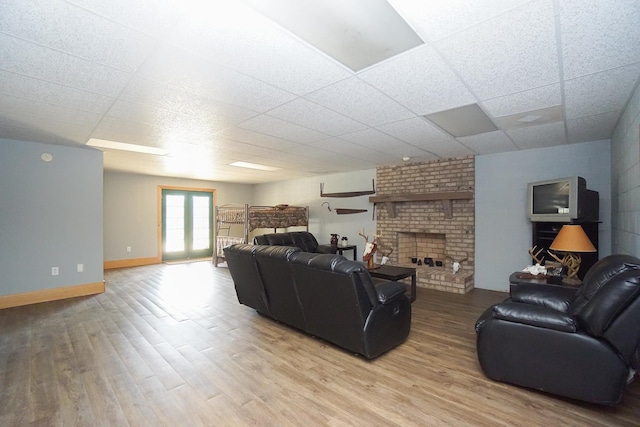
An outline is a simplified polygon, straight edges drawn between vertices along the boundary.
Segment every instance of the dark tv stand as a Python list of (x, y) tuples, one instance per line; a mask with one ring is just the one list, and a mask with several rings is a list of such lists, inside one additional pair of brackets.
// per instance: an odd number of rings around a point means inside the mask
[[(559, 232), (563, 225), (568, 224), (565, 222), (532, 222), (532, 244), (537, 247), (536, 251), (544, 247), (545, 261), (549, 260), (554, 261), (546, 252)], [(581, 263), (578, 275), (579, 279), (583, 279), (586, 272), (599, 258), (598, 245), (598, 226), (599, 222), (595, 221), (585, 221), (587, 222), (574, 221), (569, 224), (578, 224), (581, 225), (587, 235), (597, 250), (595, 253), (581, 253)], [(560, 257), (562, 255), (555, 253)]]

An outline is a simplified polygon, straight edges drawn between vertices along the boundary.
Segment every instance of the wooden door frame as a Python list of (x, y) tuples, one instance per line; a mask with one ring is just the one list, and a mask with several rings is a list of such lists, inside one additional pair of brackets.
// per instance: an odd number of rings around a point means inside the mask
[[(162, 194), (163, 190), (193, 191), (198, 192), (210, 193), (212, 197), (212, 209), (215, 209), (217, 196), (217, 190), (213, 189), (190, 187), (158, 185), (157, 190), (157, 258), (159, 263), (162, 263), (162, 230), (163, 226), (162, 215)], [(213, 238), (213, 231), (214, 221), (212, 221), (212, 240)]]

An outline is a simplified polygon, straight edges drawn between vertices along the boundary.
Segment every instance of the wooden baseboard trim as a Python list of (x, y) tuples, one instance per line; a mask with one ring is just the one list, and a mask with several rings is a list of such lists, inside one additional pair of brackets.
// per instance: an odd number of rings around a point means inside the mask
[(104, 261), (104, 268), (105, 270), (109, 269), (140, 266), (156, 264), (160, 264), (162, 262), (160, 258), (156, 257), (151, 257), (147, 258), (143, 258), (127, 259), (116, 260)]
[(93, 295), (105, 292), (105, 281), (101, 282), (58, 288), (40, 290), (16, 294), (0, 296), (0, 309), (8, 308), (46, 302), (70, 298), (75, 297)]

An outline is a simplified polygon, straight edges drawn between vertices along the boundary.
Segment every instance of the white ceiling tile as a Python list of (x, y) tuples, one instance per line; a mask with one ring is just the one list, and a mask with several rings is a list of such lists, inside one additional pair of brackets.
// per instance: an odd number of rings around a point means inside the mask
[(168, 84), (176, 88), (189, 90), (215, 100), (220, 101), (259, 112), (263, 112), (294, 99), (294, 95), (251, 77), (221, 66), (208, 60), (173, 47), (164, 47), (151, 56), (138, 71), (137, 75), (149, 79)]
[(302, 98), (299, 98), (295, 100), (271, 110), (267, 114), (274, 117), (331, 135), (335, 136), (365, 128), (365, 125), (341, 114), (328, 109), (315, 103)]
[(303, 95), (352, 75), (346, 68), (292, 35), (242, 2), (226, 2), (223, 8), (218, 8), (212, 13), (196, 11), (185, 19), (167, 39), (172, 43), (236, 70), (299, 95)]
[(5, 95), (0, 98), (0, 115), (6, 117), (14, 117), (26, 120), (46, 120), (52, 122), (59, 122), (64, 125), (77, 125), (89, 131), (97, 124), (101, 117), (99, 114), (92, 113), (55, 105), (47, 103)]
[(475, 94), (483, 100), (559, 82), (559, 74), (554, 19), (552, 3), (537, 1), (508, 12), (445, 39), (436, 44)]
[(381, 131), (404, 141), (422, 150), (441, 158), (471, 155), (475, 153), (463, 145), (444, 132), (433, 125), (423, 118), (416, 118), (405, 120), (378, 127), (377, 129)]
[(143, 33), (158, 37), (165, 36), (187, 12), (189, 7), (193, 6), (192, 2), (185, 0), (111, 0), (107, 1), (101, 0), (65, 0), (72, 3), (131, 28), (136, 29)]
[(114, 102), (115, 98), (110, 97), (65, 86), (5, 71), (0, 70), (0, 93), (16, 97), (55, 105), (88, 112), (101, 114), (107, 111), (110, 105)]
[[(377, 164), (384, 164), (394, 159), (397, 159), (397, 156), (391, 156), (385, 153), (346, 141), (337, 137), (329, 138), (318, 142), (319, 146), (331, 152), (333, 156), (328, 159), (337, 160), (346, 156), (350, 160), (359, 159), (360, 161)], [(303, 150), (304, 146), (299, 149)], [(336, 156), (336, 154), (340, 154), (340, 156)]]
[(237, 127), (230, 127), (216, 135), (228, 139), (248, 143), (277, 150), (285, 150), (289, 147), (291, 147), (299, 144), (298, 143), (288, 140), (257, 132), (248, 129), (244, 129)]
[(565, 128), (563, 122), (557, 122), (537, 126), (533, 126), (515, 129), (507, 131), (508, 135), (520, 149), (530, 149), (556, 146), (566, 144)]
[(568, 79), (633, 63), (640, 62), (640, 2), (635, 0), (599, 1), (591, 0), (564, 0), (558, 2), (560, 14), (563, 65), (564, 71), (564, 78)]
[(278, 138), (287, 139), (295, 142), (304, 143), (309, 143), (316, 140), (325, 138), (329, 135), (323, 133), (281, 120), (277, 118), (265, 115), (260, 115), (244, 122), (238, 125), (238, 127), (273, 136)]
[[(47, 144), (74, 146), (82, 145), (88, 139), (87, 134), (83, 134), (67, 129), (61, 129), (62, 135), (56, 134), (56, 129), (39, 129), (33, 126), (22, 124), (17, 124), (6, 121), (0, 116), (0, 133), (4, 139), (35, 142)], [(48, 123), (41, 123), (42, 127)]]
[(565, 83), (565, 110), (567, 119), (585, 116), (590, 116), (615, 111), (622, 111), (640, 76), (640, 63), (635, 64), (568, 80)]
[(576, 143), (590, 141), (601, 140), (610, 138), (621, 112), (615, 111), (593, 116), (581, 117), (567, 120), (568, 143)]
[(451, 138), (450, 136), (423, 118), (411, 118), (413, 119), (404, 120), (377, 127), (377, 129), (389, 135), (414, 145), (419, 145), (429, 141), (445, 141)]
[(254, 111), (208, 98), (201, 94), (193, 92), (187, 89), (179, 89), (166, 84), (144, 79), (134, 78), (121, 95), (121, 99), (152, 106), (161, 109), (175, 112), (179, 114), (191, 116), (205, 122), (212, 122), (222, 123), (224, 127), (233, 125), (258, 114)]
[(479, 155), (489, 154), (519, 150), (518, 148), (508, 136), (502, 131), (495, 131), (481, 134), (457, 138), (456, 139)]
[(494, 117), (500, 117), (561, 105), (562, 101), (561, 96), (561, 88), (559, 83), (520, 92), (483, 101), (482, 104), (487, 112)]
[(373, 87), (356, 77), (352, 77), (315, 92), (306, 96), (306, 98), (332, 109), (344, 115), (371, 126), (376, 126), (412, 117), (413, 113)]
[(109, 96), (117, 96), (130, 78), (129, 74), (64, 53), (50, 49), (12, 37), (0, 33), (0, 69), (27, 76), (87, 91)]
[(418, 115), (422, 115), (473, 103), (477, 101), (451, 69), (430, 46), (421, 46), (406, 53), (393, 58), (369, 69), (358, 76), (399, 102)]
[(130, 72), (135, 71), (156, 43), (153, 39), (80, 8), (58, 0), (3, 0), (0, 4), (0, 31), (8, 34), (82, 58)]
[(352, 142), (367, 149), (372, 149), (387, 154), (391, 155), (398, 159), (407, 156), (411, 157), (428, 155), (429, 154), (417, 147), (401, 140), (386, 134), (376, 129), (371, 128), (341, 136), (342, 139)]
[(18, 113), (14, 114), (9, 113), (0, 110), (0, 133), (3, 138), (24, 139), (17, 136), (21, 132), (25, 133), (29, 139), (28, 140), (36, 142), (70, 144), (70, 143), (83, 144), (88, 140), (88, 136), (93, 128), (89, 123), (74, 123), (66, 122), (50, 117), (40, 117), (26, 116)]
[(446, 37), (498, 15), (528, 2), (529, 0), (461, 0), (433, 1), (398, 0), (388, 0), (391, 5), (417, 30), (419, 34), (433, 41)]

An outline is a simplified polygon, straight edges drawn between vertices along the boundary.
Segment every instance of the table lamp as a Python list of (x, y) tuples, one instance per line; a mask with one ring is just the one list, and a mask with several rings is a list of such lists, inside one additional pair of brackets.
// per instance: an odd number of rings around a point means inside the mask
[(576, 276), (580, 267), (581, 259), (580, 252), (595, 252), (597, 251), (580, 225), (563, 225), (560, 231), (548, 249), (566, 253), (562, 259), (550, 252), (549, 254), (567, 268), (567, 277), (563, 279), (563, 282), (570, 285), (578, 285), (582, 282)]

